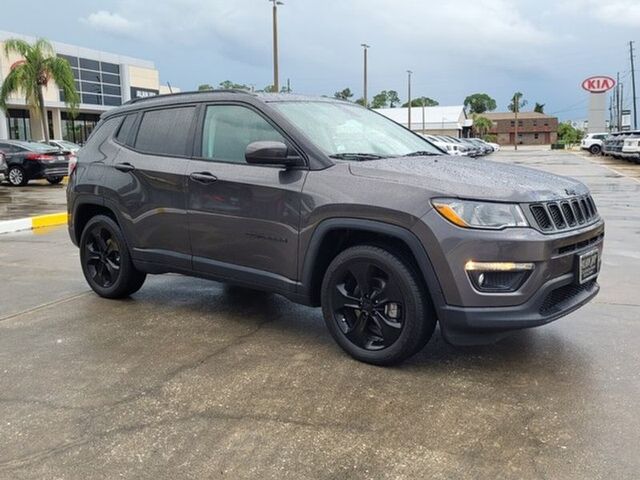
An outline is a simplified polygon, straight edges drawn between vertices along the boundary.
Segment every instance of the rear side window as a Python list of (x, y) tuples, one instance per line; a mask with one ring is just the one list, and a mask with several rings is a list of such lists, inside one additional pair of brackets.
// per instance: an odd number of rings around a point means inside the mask
[(135, 148), (144, 152), (162, 155), (168, 155), (185, 156), (190, 154), (191, 127), (196, 107), (182, 107), (169, 109), (146, 111), (142, 118), (135, 142)]
[(131, 132), (134, 123), (136, 119), (137, 114), (131, 114), (126, 116), (120, 127), (120, 128), (116, 136), (117, 141), (124, 144), (129, 144), (128, 141), (131, 137)]

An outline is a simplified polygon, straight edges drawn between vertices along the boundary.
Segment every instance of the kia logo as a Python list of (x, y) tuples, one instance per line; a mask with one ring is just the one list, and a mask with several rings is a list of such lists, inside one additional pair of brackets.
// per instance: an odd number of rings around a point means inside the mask
[(606, 76), (595, 76), (585, 79), (582, 83), (582, 88), (592, 93), (603, 93), (611, 89), (615, 86), (616, 82), (613, 78)]

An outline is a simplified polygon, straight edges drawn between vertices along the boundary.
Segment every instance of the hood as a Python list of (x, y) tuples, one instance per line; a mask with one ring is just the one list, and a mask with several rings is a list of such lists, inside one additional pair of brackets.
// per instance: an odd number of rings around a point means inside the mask
[(409, 157), (401, 157), (350, 163), (350, 170), (353, 175), (379, 179), (422, 187), (433, 192), (433, 196), (447, 196), (482, 200), (505, 201), (520, 203), (555, 200), (589, 193), (587, 187), (577, 180), (529, 168), (481, 159), (447, 156)]

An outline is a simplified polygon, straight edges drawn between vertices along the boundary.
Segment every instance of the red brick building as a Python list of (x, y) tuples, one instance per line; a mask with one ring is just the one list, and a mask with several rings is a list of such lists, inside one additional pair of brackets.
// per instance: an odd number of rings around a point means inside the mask
[[(547, 145), (557, 142), (557, 137), (558, 121), (557, 117), (535, 112), (520, 112), (518, 115), (518, 145)], [(497, 143), (504, 145), (515, 145), (515, 134), (516, 126), (514, 113), (510, 112), (500, 112), (492, 113), (488, 112), (481, 115), (493, 121), (493, 126), (489, 133), (497, 135)]]

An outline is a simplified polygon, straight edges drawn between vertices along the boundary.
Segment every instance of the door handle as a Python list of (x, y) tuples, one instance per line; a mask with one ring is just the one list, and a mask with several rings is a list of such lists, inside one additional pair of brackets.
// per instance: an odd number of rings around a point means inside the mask
[(129, 172), (135, 170), (135, 168), (132, 164), (128, 163), (119, 163), (114, 166), (115, 169), (122, 172)]
[(205, 184), (209, 184), (214, 182), (217, 181), (217, 177), (216, 177), (212, 174), (208, 172), (194, 172), (189, 175), (190, 179), (197, 182)]

